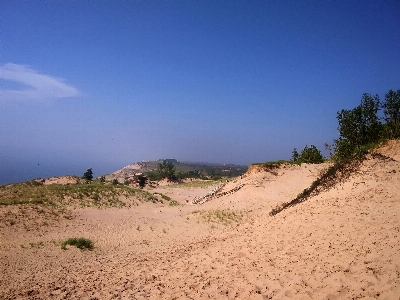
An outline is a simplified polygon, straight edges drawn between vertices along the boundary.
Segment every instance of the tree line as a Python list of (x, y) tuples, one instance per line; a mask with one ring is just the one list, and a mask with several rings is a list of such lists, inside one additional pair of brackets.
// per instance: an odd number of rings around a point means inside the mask
[[(337, 161), (341, 161), (364, 155), (370, 149), (382, 141), (390, 139), (396, 139), (400, 138), (400, 88), (396, 91), (390, 90), (385, 96), (384, 101), (381, 101), (378, 95), (373, 96), (369, 94), (364, 93), (361, 99), (361, 104), (350, 110), (343, 109), (337, 113), (337, 119), (339, 124), (338, 129), (340, 137), (334, 140), (333, 145), (334, 153), (333, 158)], [(383, 117), (379, 117), (378, 112), (383, 109)]]
[[(371, 95), (364, 92), (360, 104), (354, 108), (349, 110), (343, 109), (337, 112), (339, 138), (334, 140), (332, 146), (326, 143), (325, 146), (331, 153), (333, 160), (339, 162), (354, 158), (360, 157), (365, 154), (372, 148), (381, 142), (390, 139), (396, 139), (400, 138), (400, 89), (396, 91), (391, 90), (385, 94), (385, 99), (381, 101), (379, 95)], [(322, 154), (313, 144), (310, 147), (306, 146), (299, 154), (295, 147), (292, 153), (292, 161), (296, 163), (320, 163), (324, 161)], [(379, 113), (382, 110), (384, 112), (380, 118)]]

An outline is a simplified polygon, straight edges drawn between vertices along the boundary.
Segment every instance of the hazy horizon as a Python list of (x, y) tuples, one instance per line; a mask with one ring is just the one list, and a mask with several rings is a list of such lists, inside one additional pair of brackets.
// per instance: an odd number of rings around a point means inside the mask
[(375, 2), (369, 1), (142, 1), (16, 1), (0, 2), (1, 49), (0, 55), (0, 184), (56, 175), (82, 175), (87, 168), (93, 168), (95, 176), (111, 172), (134, 162), (171, 157), (179, 160), (248, 165), (254, 163), (290, 158), (293, 148), (302, 149), (307, 145), (315, 145), (326, 155), (323, 145), (338, 137), (336, 114), (341, 109), (350, 109), (359, 104), (363, 93), (378, 94), (382, 98), (391, 89), (400, 89), (400, 1)]

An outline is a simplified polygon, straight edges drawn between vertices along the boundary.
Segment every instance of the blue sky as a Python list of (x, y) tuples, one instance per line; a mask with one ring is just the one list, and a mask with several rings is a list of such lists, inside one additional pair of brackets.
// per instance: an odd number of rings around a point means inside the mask
[(182, 161), (199, 161), (243, 164), (289, 158), (294, 147), (300, 150), (306, 145), (314, 144), (322, 150), (325, 143), (337, 138), (336, 112), (343, 108), (350, 109), (358, 105), (363, 93), (379, 94), (383, 98), (388, 89), (400, 89), (400, 1), (190, 1), (0, 1), (0, 184), (40, 177), (70, 174), (82, 175), (87, 168), (93, 168), (95, 176), (111, 172), (135, 161), (175, 158)]

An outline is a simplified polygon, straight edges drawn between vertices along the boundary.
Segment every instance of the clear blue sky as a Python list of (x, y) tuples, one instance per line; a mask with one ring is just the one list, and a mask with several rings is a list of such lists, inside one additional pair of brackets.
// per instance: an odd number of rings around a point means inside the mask
[(34, 178), (68, 174), (82, 175), (91, 166), (96, 176), (113, 171), (136, 161), (175, 158), (182, 161), (199, 161), (243, 164), (289, 158), (294, 147), (300, 150), (306, 145), (314, 144), (322, 150), (323, 144), (337, 138), (336, 112), (343, 108), (350, 109), (358, 105), (363, 93), (379, 94), (383, 98), (388, 89), (400, 89), (400, 1), (123, 1), (0, 1), (0, 184)]

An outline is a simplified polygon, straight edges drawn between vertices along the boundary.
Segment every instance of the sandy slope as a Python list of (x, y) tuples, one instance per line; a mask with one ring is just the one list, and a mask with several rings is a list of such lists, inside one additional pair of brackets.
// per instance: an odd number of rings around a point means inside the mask
[[(326, 165), (287, 166), (273, 171), (253, 171), (225, 185), (221, 192), (231, 190), (240, 184), (245, 185), (235, 193), (211, 200), (202, 205), (192, 205), (185, 201), (207, 193), (213, 188), (174, 188), (167, 186), (157, 189), (184, 204), (178, 207), (148, 203), (128, 209), (74, 210), (72, 219), (61, 218), (46, 225), (35, 224), (19, 221), (13, 226), (1, 224), (0, 299), (232, 299), (400, 299), (400, 143), (392, 141), (380, 149), (380, 153), (389, 156), (393, 160), (369, 157), (348, 181), (303, 203), (285, 210), (273, 217), (269, 216), (271, 208), (294, 197), (311, 183)], [(239, 223), (233, 222), (229, 225), (203, 222), (200, 212), (227, 208), (245, 215)], [(92, 251), (83, 251), (73, 248), (63, 251), (57, 242), (72, 236), (84, 236), (92, 239), (97, 247)], [(17, 208), (1, 207), (2, 216), (12, 210), (18, 215)]]

